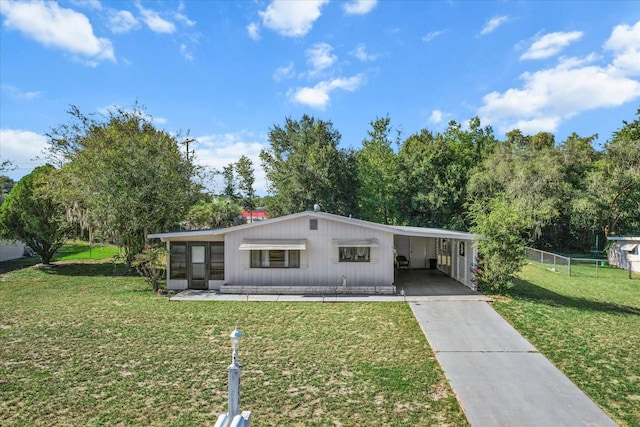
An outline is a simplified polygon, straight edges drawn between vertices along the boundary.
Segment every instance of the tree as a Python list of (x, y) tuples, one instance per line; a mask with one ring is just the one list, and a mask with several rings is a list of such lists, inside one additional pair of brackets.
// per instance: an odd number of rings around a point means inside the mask
[(615, 234), (626, 229), (630, 230), (640, 228), (640, 109), (635, 113), (638, 117), (632, 122), (623, 121), (624, 126), (613, 134), (612, 139), (605, 144), (605, 154), (597, 166), (597, 170), (592, 178), (590, 189), (593, 195), (597, 197), (598, 203), (605, 216), (605, 229), (607, 233)]
[(498, 293), (512, 285), (514, 277), (520, 270), (525, 260), (524, 247), (538, 240), (546, 227), (559, 217), (559, 213), (568, 192), (564, 177), (564, 169), (558, 153), (550, 142), (551, 138), (547, 134), (536, 137), (525, 136), (518, 129), (508, 133), (505, 141), (493, 145), (493, 150), (471, 177), (468, 186), (468, 198), (467, 207), (472, 224), (471, 231), (484, 236), (478, 244), (480, 254), (486, 263), (486, 267), (481, 267), (477, 275), (480, 285)]
[(50, 182), (57, 179), (59, 174), (52, 165), (48, 164), (37, 168), (17, 183), (0, 208), (0, 235), (6, 239), (23, 241), (39, 255), (43, 264), (50, 264), (54, 254), (65, 242), (73, 230), (65, 219), (65, 208), (52, 190)]
[(77, 206), (90, 217), (90, 222), (105, 236), (120, 243), (124, 247), (126, 260), (130, 265), (136, 255), (144, 250), (148, 233), (177, 228), (184, 215), (193, 202), (197, 187), (193, 181), (196, 171), (191, 159), (181, 152), (177, 138), (167, 132), (155, 128), (147, 114), (137, 104), (133, 111), (117, 109), (98, 119), (82, 114), (75, 106), (69, 111), (72, 121), (53, 130), (49, 136), (50, 151), (52, 156), (63, 162), (64, 187), (59, 190), (68, 207)]
[(598, 136), (581, 137), (574, 132), (556, 148), (563, 176), (563, 180), (566, 185), (566, 192), (560, 204), (558, 217), (543, 229), (542, 238), (537, 244), (537, 246), (574, 251), (580, 251), (585, 252), (594, 247), (595, 243), (594, 234), (599, 235), (602, 227), (598, 225), (601, 216), (588, 190), (588, 180), (595, 168), (596, 162), (602, 154), (596, 151), (591, 144)]
[(237, 197), (236, 190), (237, 185), (236, 184), (236, 179), (234, 171), (234, 165), (235, 164), (231, 163), (223, 167), (222, 174), (224, 185), (223, 194), (229, 198), (235, 199)]
[(135, 255), (133, 260), (132, 265), (136, 270), (151, 286), (154, 292), (158, 292), (161, 288), (161, 283), (162, 283), (166, 273), (166, 259), (167, 253), (166, 248), (160, 245), (147, 245), (142, 252)]
[(489, 127), (482, 128), (479, 119), (473, 118), (469, 123), (469, 130), (464, 130), (456, 121), (451, 121), (446, 131), (442, 134), (436, 134), (424, 129), (420, 133), (412, 135), (404, 142), (398, 156), (400, 176), (398, 181), (400, 197), (399, 205), (403, 207), (402, 221), (415, 226), (437, 227), (466, 230), (469, 226), (465, 207), (467, 199), (467, 184), (476, 165), (480, 163), (494, 144), (493, 130)]
[(477, 241), (480, 262), (474, 272), (480, 290), (500, 293), (513, 286), (513, 280), (518, 272), (520, 272), (526, 261), (525, 245), (526, 241), (523, 237), (528, 225), (517, 208), (513, 205), (503, 195), (487, 200), (485, 204), (477, 203), (471, 206), (470, 214), (473, 219), (472, 231), (483, 237)]
[(365, 139), (362, 144), (362, 148), (355, 153), (357, 163), (358, 179), (358, 198), (360, 215), (363, 219), (384, 224), (392, 224), (396, 222), (396, 198), (398, 177), (397, 156), (393, 151), (389, 137), (391, 130), (389, 116), (371, 122), (371, 128), (368, 132), (369, 139)]
[(268, 148), (261, 151), (260, 158), (270, 185), (269, 190), (273, 195), (268, 206), (270, 214), (274, 216), (285, 215), (310, 209), (314, 204), (318, 204), (326, 211), (343, 215), (356, 214), (357, 206), (356, 195), (357, 181), (355, 157), (352, 151), (337, 149), (341, 136), (330, 121), (323, 121), (304, 115), (299, 122), (287, 117), (284, 126), (275, 125), (269, 132), (268, 136), (270, 144)]
[(251, 216), (256, 207), (256, 201), (257, 199), (254, 187), (255, 178), (254, 173), (253, 163), (247, 156), (243, 155), (234, 166), (238, 176), (238, 187), (242, 205), (245, 210), (249, 211)]
[(240, 206), (231, 199), (227, 198), (214, 198), (213, 200), (207, 201), (203, 200), (192, 207), (186, 215), (186, 220), (183, 226), (188, 230), (194, 230), (223, 228), (241, 224), (243, 223)]
[(7, 176), (4, 176), (0, 175), (0, 206), (3, 202), (5, 197), (10, 193), (12, 189), (15, 185), (16, 184), (14, 180)]

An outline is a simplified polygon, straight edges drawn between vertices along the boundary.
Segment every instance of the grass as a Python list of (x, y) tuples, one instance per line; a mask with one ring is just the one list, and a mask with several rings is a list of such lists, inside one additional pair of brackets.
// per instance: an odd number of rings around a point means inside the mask
[(152, 293), (142, 279), (115, 271), (111, 260), (60, 261), (54, 269), (40, 270), (23, 261), (0, 264), (0, 417), (3, 425), (213, 425), (219, 413), (226, 412), (227, 367), (232, 356), (228, 336), (237, 324), (245, 335), (239, 352), (243, 367), (241, 409), (253, 411), (253, 425), (346, 426), (379, 425), (468, 425), (465, 418), (408, 305), (395, 303), (379, 304), (268, 303), (248, 302), (171, 302)]
[(79, 241), (76, 241), (65, 244), (62, 248), (60, 248), (54, 257), (53, 261), (85, 260), (104, 260), (112, 257), (115, 255), (120, 253), (120, 249), (112, 245), (105, 245), (101, 244), (97, 245), (89, 245), (85, 242)]
[(597, 278), (593, 272), (594, 266), (575, 265), (576, 275), (571, 277), (550, 271), (540, 266), (530, 265), (525, 267), (517, 286), (493, 304), (494, 308), (513, 325), (566, 375), (621, 425), (640, 426), (640, 281), (627, 279), (627, 272), (609, 267), (599, 269)]

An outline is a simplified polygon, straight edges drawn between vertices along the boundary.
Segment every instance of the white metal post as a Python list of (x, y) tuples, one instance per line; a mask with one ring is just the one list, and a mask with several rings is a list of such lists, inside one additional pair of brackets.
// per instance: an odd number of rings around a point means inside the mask
[(228, 415), (231, 420), (240, 413), (239, 409), (240, 395), (240, 386), (241, 366), (238, 362), (238, 349), (236, 348), (233, 352), (233, 356), (232, 363), (227, 367), (228, 373)]

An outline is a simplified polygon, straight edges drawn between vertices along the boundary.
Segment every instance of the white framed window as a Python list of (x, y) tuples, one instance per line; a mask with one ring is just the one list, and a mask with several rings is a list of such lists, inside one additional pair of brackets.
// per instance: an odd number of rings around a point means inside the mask
[(250, 250), (251, 264), (250, 262), (251, 268), (300, 268), (300, 250), (281, 250), (271, 249), (267, 250)]
[(339, 254), (339, 262), (370, 262), (371, 248), (367, 246), (368, 247), (356, 247), (342, 246), (338, 248)]

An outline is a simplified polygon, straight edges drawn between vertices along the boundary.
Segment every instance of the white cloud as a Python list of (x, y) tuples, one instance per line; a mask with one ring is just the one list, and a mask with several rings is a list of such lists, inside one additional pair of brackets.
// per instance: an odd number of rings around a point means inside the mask
[(188, 48), (186, 44), (182, 43), (180, 46), (180, 52), (183, 57), (188, 61), (192, 61), (194, 59), (193, 55), (189, 49)]
[(273, 79), (276, 81), (280, 81), (294, 77), (294, 64), (293, 62), (289, 62), (289, 64), (285, 66), (277, 68), (275, 72), (274, 71)]
[(292, 101), (318, 109), (323, 111), (330, 102), (330, 93), (337, 89), (352, 92), (359, 88), (364, 82), (364, 77), (361, 73), (356, 75), (348, 78), (338, 78), (331, 80), (320, 82), (312, 87), (304, 87), (296, 89), (289, 94)]
[(533, 43), (531, 45), (528, 50), (521, 55), (519, 59), (544, 59), (555, 55), (561, 51), (565, 47), (575, 41), (579, 40), (584, 34), (580, 31), (575, 31), (571, 32), (555, 32), (546, 34)]
[(309, 72), (310, 75), (314, 75), (331, 66), (337, 61), (337, 57), (331, 53), (333, 49), (331, 45), (321, 42), (313, 45), (304, 52), (307, 58), (307, 64), (312, 68)]
[(259, 29), (259, 25), (256, 23), (250, 23), (247, 27), (247, 32), (250, 38), (256, 41), (260, 39)]
[(119, 34), (128, 32), (138, 27), (139, 25), (138, 21), (129, 11), (123, 10), (109, 10), (108, 22), (110, 30), (114, 33)]
[(483, 28), (480, 33), (480, 35), (485, 35), (490, 33), (494, 31), (500, 26), (506, 22), (508, 21), (509, 17), (507, 16), (498, 16), (492, 18), (487, 22)]
[(293, 37), (298, 37), (303, 36), (310, 31), (314, 23), (321, 15), (321, 9), (329, 0), (288, 1), (284, 0), (274, 0), (265, 11), (258, 12), (262, 19), (263, 26), (275, 31), (284, 36)]
[[(200, 164), (221, 171), (223, 167), (231, 163), (237, 162), (241, 156), (245, 155), (253, 161), (256, 193), (265, 195), (267, 191), (267, 181), (265, 173), (261, 166), (261, 162), (259, 156), (261, 150), (267, 148), (267, 143), (256, 141), (257, 138), (248, 132), (241, 132), (237, 133), (231, 133), (199, 136), (195, 139), (199, 142), (195, 145), (196, 157), (196, 161)], [(216, 178), (214, 191), (221, 192), (223, 185), (221, 176)]]
[(422, 41), (426, 42), (430, 42), (431, 41), (438, 36), (439, 36), (445, 33), (447, 31), (443, 30), (439, 30), (441, 31), (437, 31), (431, 32), (426, 35), (422, 37)]
[(159, 33), (170, 34), (175, 32), (176, 28), (175, 24), (163, 18), (156, 12), (150, 9), (143, 8), (138, 2), (137, 6), (142, 16), (143, 20), (150, 30), (154, 32)]
[(610, 37), (604, 45), (605, 49), (612, 51), (616, 54), (613, 64), (619, 70), (633, 74), (640, 73), (640, 20), (632, 27), (628, 25), (619, 25), (615, 27)]
[(6, 92), (12, 97), (16, 99), (25, 100), (32, 100), (38, 98), (45, 92), (41, 91), (23, 91), (13, 85), (3, 84), (0, 87), (1, 90)]
[(432, 123), (437, 124), (441, 123), (444, 117), (444, 115), (442, 111), (438, 110), (433, 110), (430, 116), (429, 121)]
[(358, 44), (358, 45), (355, 50), (354, 50), (349, 53), (361, 61), (372, 61), (376, 60), (379, 56), (379, 55), (368, 53), (364, 44)]
[(27, 174), (34, 168), (46, 162), (36, 157), (42, 156), (43, 151), (47, 146), (47, 138), (43, 135), (31, 131), (2, 128), (0, 131), (0, 159), (11, 161), (13, 165), (17, 166), (17, 170), (6, 173), (13, 179), (18, 179)]
[[(192, 27), (196, 25), (196, 21), (190, 20), (187, 16), (183, 14), (178, 12), (174, 12), (173, 15), (176, 20), (190, 27)], [(181, 10), (184, 8), (183, 5), (182, 8), (179, 9)]]
[(69, 0), (71, 4), (75, 5), (75, 6), (87, 8), (87, 9), (102, 10), (102, 5), (99, 0)]
[(560, 123), (584, 111), (599, 108), (618, 106), (640, 98), (640, 82), (626, 77), (614, 66), (597, 66), (592, 63), (597, 57), (593, 54), (585, 58), (561, 58), (555, 67), (534, 72), (523, 73), (520, 78), (523, 82), (522, 88), (511, 88), (502, 93), (492, 92), (483, 97), (483, 106), (477, 111), (482, 121), (497, 126), (502, 133), (518, 127), (533, 133), (541, 131), (555, 132)]
[(352, 0), (344, 5), (343, 3), (343, 8), (347, 14), (354, 15), (363, 15), (369, 13), (376, 6), (377, 0)]
[(107, 60), (115, 61), (114, 51), (111, 43), (108, 39), (96, 37), (93, 32), (93, 27), (86, 16), (71, 9), (61, 8), (56, 2), (39, 3), (7, 1), (3, 0), (0, 3), (0, 13), (6, 17), (4, 23), (6, 27), (15, 29), (45, 46), (59, 48), (85, 59), (93, 60), (92, 64), (97, 60)]

